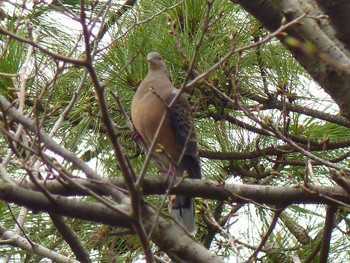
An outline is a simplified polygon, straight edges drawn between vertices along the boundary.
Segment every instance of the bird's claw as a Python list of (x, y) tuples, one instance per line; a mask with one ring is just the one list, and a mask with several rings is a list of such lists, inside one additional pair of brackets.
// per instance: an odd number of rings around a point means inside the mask
[(131, 134), (131, 139), (136, 142), (136, 141), (140, 141), (138, 140), (142, 139), (142, 137), (138, 131), (134, 130)]
[(166, 181), (165, 179), (166, 185), (167, 185), (173, 182), (173, 181), (175, 174), (176, 166), (172, 164), (170, 164), (166, 174)]

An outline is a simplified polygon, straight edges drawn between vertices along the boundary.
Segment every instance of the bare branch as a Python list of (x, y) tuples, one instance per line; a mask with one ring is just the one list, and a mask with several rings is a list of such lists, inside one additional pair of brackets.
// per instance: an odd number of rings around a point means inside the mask
[(202, 79), (204, 78), (210, 73), (221, 67), (232, 55), (244, 52), (244, 51), (257, 47), (270, 41), (274, 38), (278, 36), (290, 27), (296, 24), (306, 16), (306, 13), (305, 13), (295, 19), (284, 25), (283, 25), (274, 32), (272, 33), (267, 37), (259, 41), (243, 47), (239, 48), (236, 49), (235, 47), (229, 52), (225, 55), (215, 64), (206, 71), (202, 73), (199, 75), (189, 83), (186, 85), (186, 89), (192, 86)]
[(49, 258), (55, 262), (66, 263), (70, 262), (75, 263), (79, 263), (78, 261), (62, 255), (47, 248), (41, 245), (35, 244), (33, 246), (24, 238), (19, 235), (12, 232), (8, 230), (2, 226), (0, 226), (0, 236), (3, 240), (7, 239), (12, 241), (15, 245), (25, 250), (30, 251), (36, 253), (36, 254), (44, 257)]
[(321, 243), (320, 256), (319, 263), (327, 263), (329, 254), (330, 244), (333, 227), (334, 227), (335, 213), (338, 210), (334, 207), (327, 207), (325, 226), (323, 231), (323, 235)]
[(253, 262), (253, 260), (255, 260), (257, 255), (261, 250), (264, 246), (268, 238), (272, 233), (275, 228), (279, 217), (281, 212), (284, 210), (280, 209), (274, 213), (274, 216), (271, 223), (269, 228), (262, 239), (259, 245), (254, 252), (249, 258), (247, 261), (247, 263)]
[[(239, 203), (255, 202), (258, 204), (274, 205), (284, 207), (293, 204), (337, 204), (336, 200), (350, 206), (350, 198), (347, 193), (340, 186), (321, 186), (309, 185), (308, 188), (296, 185), (295, 187), (282, 186), (249, 185), (221, 183), (214, 181), (202, 179), (189, 179), (175, 178), (173, 183), (177, 187), (169, 188), (169, 194), (185, 195), (191, 197), (199, 197), (207, 199), (224, 200), (233, 201)], [(86, 192), (73, 184), (63, 185), (54, 180), (49, 180), (38, 182), (53, 194), (58, 194), (64, 196), (86, 195)], [(163, 194), (167, 192), (168, 188), (166, 178), (160, 175), (150, 175), (144, 178), (143, 190), (145, 195), (158, 194)], [(91, 189), (98, 194), (104, 194), (100, 187), (101, 182), (97, 181), (81, 179), (72, 179), (78, 184), (86, 188)], [(123, 178), (114, 178), (103, 183), (109, 182), (117, 187), (123, 188), (127, 188)], [(37, 190), (34, 184), (27, 182), (21, 184), (22, 187), (30, 189)]]
[(85, 246), (80, 239), (73, 229), (68, 223), (63, 216), (56, 215), (54, 214), (50, 214), (50, 217), (56, 228), (58, 230), (65, 240), (69, 245), (76, 257), (79, 262), (87, 262), (85, 263), (91, 262), (90, 258)]
[(143, 223), (141, 218), (140, 203), (142, 199), (141, 191), (135, 186), (133, 178), (134, 173), (131, 166), (129, 166), (125, 156), (119, 143), (117, 135), (114, 131), (113, 123), (109, 115), (108, 107), (105, 98), (104, 89), (99, 80), (93, 64), (94, 57), (90, 54), (91, 50), (90, 39), (91, 34), (88, 30), (85, 13), (84, 0), (81, 0), (80, 4), (81, 12), (81, 23), (83, 30), (85, 47), (86, 63), (86, 67), (89, 73), (95, 89), (102, 115), (102, 121), (106, 127), (108, 136), (114, 148), (114, 154), (118, 162), (126, 183), (127, 183), (130, 194), (132, 212), (131, 214), (131, 218), (134, 228), (140, 239), (146, 258), (146, 262), (150, 263), (154, 262), (154, 260), (147, 234), (144, 228)]
[[(107, 207), (103, 204), (85, 201), (82, 201), (76, 198), (70, 198), (54, 196), (57, 201), (55, 205), (47, 199), (42, 193), (25, 190), (24, 188), (7, 184), (0, 184), (0, 199), (1, 199), (7, 202), (12, 202), (29, 208), (38, 211), (44, 211), (55, 214), (99, 222), (111, 225), (118, 225), (124, 227), (130, 227), (130, 222), (129, 217), (124, 214), (128, 214), (129, 208), (127, 205), (114, 205), (119, 210), (115, 210)], [(119, 213), (118, 211), (123, 211), (123, 213)]]
[[(82, 201), (76, 198), (69, 198), (63, 197), (57, 198), (57, 204), (55, 205), (48, 201), (42, 193), (35, 192), (4, 183), (0, 185), (0, 199), (28, 207), (34, 210), (48, 212), (102, 223), (114, 226), (118, 226), (131, 228), (133, 225), (129, 218), (124, 216), (124, 213), (119, 213), (101, 204), (87, 201)], [(180, 227), (162, 218), (158, 218), (155, 212), (145, 203), (140, 206), (143, 223), (146, 232), (149, 233), (152, 229), (151, 239), (159, 248), (169, 255), (170, 258), (178, 258), (186, 262), (201, 263), (205, 262), (222, 263), (223, 261), (216, 255), (211, 253)], [(116, 205), (119, 210), (129, 213), (130, 205)]]
[(50, 51), (48, 50), (44, 47), (33, 41), (19, 36), (1, 27), (0, 28), (0, 33), (4, 35), (8, 36), (21, 42), (24, 43), (28, 44), (36, 48), (37, 48), (44, 53), (60, 61), (62, 61), (73, 64), (79, 66), (85, 66), (86, 62), (84, 60), (76, 59), (69, 57), (64, 56)]

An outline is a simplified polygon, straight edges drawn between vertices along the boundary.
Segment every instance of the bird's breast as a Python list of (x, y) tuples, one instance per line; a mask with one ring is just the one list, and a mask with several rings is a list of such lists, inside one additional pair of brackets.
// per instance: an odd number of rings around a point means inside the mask
[[(132, 111), (131, 113), (133, 122), (137, 130), (141, 135), (145, 141), (148, 146), (150, 145), (159, 125), (163, 115), (166, 109), (164, 104), (159, 97), (158, 99), (155, 94), (150, 92), (139, 99), (133, 100)], [(152, 96), (155, 98), (148, 98)]]
[[(159, 127), (164, 114), (166, 113), (166, 109), (165, 102), (161, 98), (156, 96), (154, 93), (151, 92), (138, 99), (136, 95), (132, 102), (131, 114), (134, 125), (136, 129), (140, 134), (148, 147), (151, 145)], [(158, 137), (157, 138), (157, 143), (163, 146), (168, 155), (170, 155), (174, 160), (178, 158), (179, 150), (176, 146), (176, 139), (172, 127), (171, 121), (169, 115), (165, 120), (162, 126)], [(147, 97), (149, 96), (155, 96), (153, 97)]]

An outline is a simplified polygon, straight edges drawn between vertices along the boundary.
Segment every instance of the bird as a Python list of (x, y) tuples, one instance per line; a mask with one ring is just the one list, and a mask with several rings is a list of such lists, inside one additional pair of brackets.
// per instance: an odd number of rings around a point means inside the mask
[[(167, 67), (161, 55), (157, 52), (151, 52), (147, 54), (148, 69), (148, 73), (138, 87), (133, 97), (131, 105), (131, 118), (137, 134), (141, 136), (144, 143), (148, 149), (154, 140), (156, 140), (157, 149), (151, 155), (154, 161), (159, 164), (163, 169), (168, 171), (167, 176), (187, 177), (197, 179), (201, 179), (201, 172), (199, 158), (197, 152), (197, 146), (196, 137), (194, 129), (194, 120), (189, 102), (184, 94), (178, 95), (180, 89), (176, 89), (169, 78)], [(169, 197), (168, 207), (171, 215), (177, 221), (193, 235), (195, 232), (195, 210), (193, 198), (179, 195)], [(159, 126), (163, 118), (163, 114), (165, 117), (157, 138), (155, 137)], [(178, 97), (170, 109), (169, 106), (175, 97)]]

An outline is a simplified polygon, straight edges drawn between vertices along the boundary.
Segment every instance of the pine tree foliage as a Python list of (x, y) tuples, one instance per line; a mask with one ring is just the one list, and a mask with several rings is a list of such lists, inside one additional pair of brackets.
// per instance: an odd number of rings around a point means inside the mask
[[(334, 16), (333, 10), (347, 9), (349, 5), (340, 1), (306, 1), (308, 5), (291, 1), (227, 1), (173, 0), (151, 1), (13, 1), (0, 2), (0, 132), (0, 214), (0, 262), (7, 262), (180, 262), (328, 262), (343, 262), (349, 260), (348, 245), (350, 192), (349, 181), (350, 114), (346, 86), (350, 65), (350, 48), (339, 26), (341, 18)], [(146, 53), (157, 50), (163, 57), (174, 85), (184, 91), (190, 103), (194, 116), (203, 180), (179, 179), (175, 187), (167, 188), (163, 173), (151, 162), (143, 174), (148, 152), (132, 139), (132, 129), (129, 122), (131, 100), (135, 91), (147, 73)], [(196, 197), (197, 232), (193, 239), (170, 219), (164, 195), (168, 191)], [(144, 176), (143, 185), (137, 182)]]

